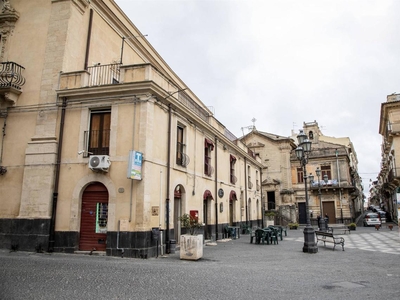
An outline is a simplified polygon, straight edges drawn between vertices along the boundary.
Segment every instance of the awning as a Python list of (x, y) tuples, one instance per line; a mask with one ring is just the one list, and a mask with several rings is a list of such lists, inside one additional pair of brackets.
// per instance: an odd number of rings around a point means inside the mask
[(211, 192), (208, 190), (207, 190), (204, 192), (203, 199), (206, 200), (210, 198), (210, 199), (214, 200), (214, 199)]
[(206, 138), (205, 141), (205, 147), (207, 148), (211, 148), (211, 151), (213, 151), (214, 147), (214, 143), (210, 140)]
[(231, 200), (229, 201), (233, 201), (233, 200), (237, 201), (237, 199), (236, 192), (232, 190), (230, 193), (229, 199)]
[(236, 162), (237, 158), (236, 160), (236, 157), (231, 154), (230, 157), (230, 162)]

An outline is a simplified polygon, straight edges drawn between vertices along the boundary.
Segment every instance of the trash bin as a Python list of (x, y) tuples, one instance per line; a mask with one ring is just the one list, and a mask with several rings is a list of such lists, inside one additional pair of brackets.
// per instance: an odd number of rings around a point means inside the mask
[(325, 217), (324, 219), (325, 231), (328, 231), (328, 225), (329, 219)]
[(160, 229), (157, 227), (153, 227), (152, 230), (152, 238), (154, 241), (158, 241), (159, 239), (160, 233)]
[(171, 254), (175, 254), (176, 246), (176, 240), (172, 239), (169, 241), (170, 245), (170, 252)]

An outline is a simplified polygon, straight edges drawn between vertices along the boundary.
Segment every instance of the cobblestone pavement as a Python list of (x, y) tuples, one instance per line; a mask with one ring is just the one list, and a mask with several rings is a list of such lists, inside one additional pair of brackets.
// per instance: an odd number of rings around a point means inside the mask
[(345, 236), (345, 252), (338, 246), (334, 252), (331, 245), (321, 246), (317, 254), (307, 254), (302, 252), (303, 242), (303, 230), (289, 230), (288, 235), (277, 245), (260, 245), (250, 244), (250, 235), (242, 235), (240, 239), (219, 241), (215, 246), (205, 246), (203, 259), (197, 261), (184, 261), (179, 259), (179, 252), (161, 257), (143, 260), (137, 259), (76, 254), (12, 252), (0, 250), (0, 299), (20, 300), (25, 299), (269, 299), (398, 299), (400, 292), (400, 261), (399, 253), (400, 241), (397, 227), (392, 231), (384, 227), (377, 231), (373, 228), (358, 228)]

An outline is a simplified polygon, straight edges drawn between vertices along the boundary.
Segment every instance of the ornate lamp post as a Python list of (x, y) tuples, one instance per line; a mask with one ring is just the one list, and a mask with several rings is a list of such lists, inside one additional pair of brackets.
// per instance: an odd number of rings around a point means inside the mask
[[(320, 181), (321, 171), (318, 166), (315, 172), (318, 178), (318, 193), (320, 204), (320, 222), (318, 225), (321, 231), (322, 230), (325, 228), (325, 221), (323, 213), (323, 208), (321, 194), (321, 186)], [(328, 177), (326, 174), (322, 177), (326, 185), (328, 181)]]
[(306, 212), (306, 226), (303, 232), (304, 234), (304, 241), (303, 252), (308, 253), (318, 253), (318, 248), (315, 241), (315, 233), (314, 229), (311, 225), (310, 220), (309, 204), (307, 184), (306, 166), (308, 162), (308, 157), (311, 150), (311, 141), (307, 139), (307, 135), (301, 129), (299, 135), (297, 136), (298, 142), (298, 146), (295, 150), (296, 156), (300, 162), (303, 169), (304, 180), (305, 188)]

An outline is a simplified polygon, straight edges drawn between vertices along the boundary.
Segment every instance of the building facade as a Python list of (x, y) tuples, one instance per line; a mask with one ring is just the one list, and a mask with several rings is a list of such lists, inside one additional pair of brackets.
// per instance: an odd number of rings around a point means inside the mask
[(262, 183), (263, 199), (263, 205), (264, 211), (274, 211), (279, 212), (280, 222), (296, 222), (297, 218), (297, 212), (295, 204), (294, 193), (291, 172), (290, 173), (291, 165), (291, 153), (296, 147), (296, 145), (291, 137), (285, 137), (270, 133), (259, 131), (254, 126), (252, 131), (242, 137), (241, 141), (246, 144), (249, 148), (261, 158), (263, 165), (263, 179)]
[(389, 221), (393, 221), (398, 223), (399, 218), (399, 214), (398, 210), (400, 206), (399, 200), (400, 172), (400, 165), (399, 167), (400, 158), (400, 94), (387, 95), (387, 101), (381, 104), (379, 131), (382, 137), (381, 156), (381, 169), (378, 175), (377, 181), (372, 182), (371, 187), (371, 195), (370, 204), (378, 205), (383, 208), (389, 213)]
[[(306, 167), (307, 173), (305, 175), (294, 151), (292, 152), (291, 163), (292, 180), (294, 192), (299, 214), (299, 223), (304, 224), (306, 220), (305, 187), (304, 180), (309, 180), (309, 207), (312, 223), (316, 225), (317, 223), (316, 219), (318, 215), (328, 216), (330, 223), (349, 223), (354, 221), (363, 211), (363, 204), (364, 198), (361, 181), (357, 167), (358, 163), (355, 150), (349, 138), (336, 138), (323, 135), (316, 121), (303, 124), (303, 131), (312, 143), (311, 150)], [(320, 171), (320, 177), (317, 176), (317, 167)], [(314, 180), (310, 182), (311, 175)]]
[[(273, 210), (280, 216), (276, 220), (285, 224), (291, 222), (306, 223), (305, 174), (308, 180), (308, 189), (309, 207), (312, 225), (317, 225), (317, 215), (329, 215), (329, 223), (349, 223), (355, 220), (363, 211), (364, 196), (361, 179), (358, 173), (358, 164), (356, 152), (349, 138), (336, 138), (323, 135), (316, 121), (303, 124), (303, 131), (312, 142), (312, 148), (306, 167), (308, 173), (304, 174), (302, 167), (296, 156), (295, 151), (297, 144), (297, 134), (293, 132), (290, 138), (259, 131), (255, 129), (240, 139), (254, 152), (259, 155), (264, 165), (263, 179), (262, 186), (264, 211)], [(317, 167), (320, 171), (320, 178), (317, 177)], [(310, 181), (311, 175), (314, 181)]]
[(0, 85), (0, 120), (2, 127), (0, 174), (0, 247), (32, 251), (41, 250), (66, 252), (83, 251), (106, 251), (107, 255), (122, 255), (133, 257), (150, 257), (158, 255), (159, 245), (168, 252), (171, 242), (179, 243), (181, 229), (178, 217), (187, 212), (202, 224), (201, 232), (206, 239), (219, 239), (226, 235), (225, 226), (256, 225), (262, 221), (262, 163), (259, 157), (241, 142), (215, 118), (207, 107), (173, 71), (113, 0), (42, 0), (30, 1), (4, 1), (0, 19), (2, 34)]

